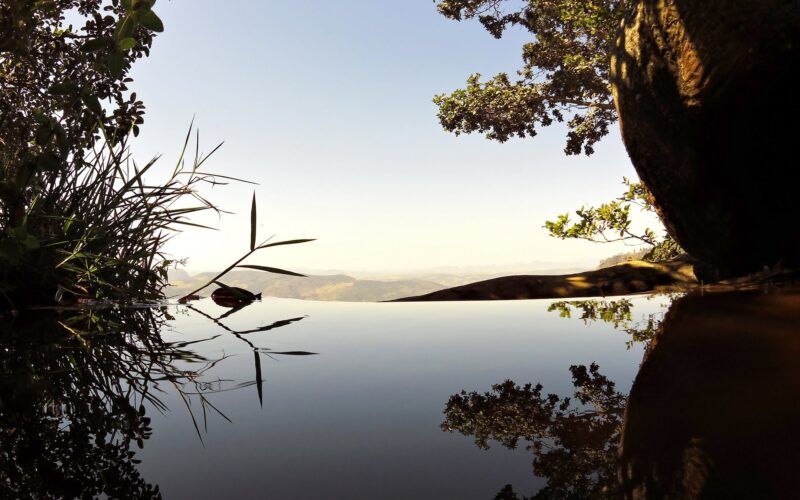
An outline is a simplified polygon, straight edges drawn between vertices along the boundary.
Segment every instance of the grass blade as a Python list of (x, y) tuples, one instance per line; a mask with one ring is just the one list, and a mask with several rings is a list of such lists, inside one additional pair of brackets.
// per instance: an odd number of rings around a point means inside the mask
[(298, 244), (308, 242), (314, 241), (317, 239), (297, 239), (295, 240), (290, 240), (261, 245), (257, 248), (260, 249), (277, 246), (284, 245)]
[(251, 251), (255, 250), (256, 242), (256, 232), (257, 214), (255, 193), (254, 191), (253, 195), (251, 207), (251, 221), (250, 244), (250, 249)]
[(254, 265), (239, 265), (235, 267), (245, 268), (263, 271), (273, 273), (294, 276), (302, 277), (306, 277), (306, 275), (285, 270), (266, 266)]

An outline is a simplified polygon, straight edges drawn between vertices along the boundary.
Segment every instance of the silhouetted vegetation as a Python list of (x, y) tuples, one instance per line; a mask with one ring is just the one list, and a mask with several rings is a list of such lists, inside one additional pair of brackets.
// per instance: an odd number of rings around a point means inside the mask
[[(649, 314), (640, 320), (636, 320), (633, 315), (633, 303), (628, 299), (611, 300), (607, 299), (591, 299), (587, 300), (553, 302), (548, 308), (548, 312), (558, 312), (561, 318), (573, 318), (575, 314), (580, 314), (579, 318), (586, 324), (596, 321), (600, 321), (610, 324), (616, 329), (628, 334), (631, 338), (626, 343), (629, 349), (634, 343), (642, 343), (648, 346), (660, 329), (664, 316), (663, 312)], [(667, 301), (665, 307), (674, 300), (675, 296), (663, 296)]]
[[(187, 343), (165, 342), (158, 332), (170, 315), (163, 309), (107, 309), (66, 314), (49, 311), (27, 314), (0, 325), (0, 342), (5, 347), (0, 350), (0, 433), (3, 445), (0, 451), (0, 495), (4, 498), (63, 498), (107, 496), (114, 498), (150, 498), (159, 496), (158, 487), (148, 483), (137, 471), (136, 447), (141, 448), (153, 432), (145, 408), (166, 409), (159, 396), (168, 386), (177, 391), (188, 405), (194, 400), (204, 414), (217, 411), (205, 396), (214, 386), (202, 384), (199, 379), (216, 361), (202, 358), (190, 350)], [(188, 366), (197, 365), (195, 369), (179, 368), (178, 363)]]
[(32, 303), (69, 302), (79, 298), (144, 299), (160, 298), (170, 260), (161, 250), (164, 242), (189, 213), (214, 208), (195, 191), (200, 182), (218, 182), (219, 178), (199, 171), (205, 157), (196, 148), (194, 161), (187, 166), (184, 161), (189, 135), (172, 174), (163, 182), (153, 184), (144, 177), (157, 159), (140, 166), (132, 160), (128, 145), (130, 134), (136, 135), (143, 120), (144, 106), (130, 90), (127, 74), (133, 62), (149, 54), (155, 32), (163, 31), (163, 25), (152, 9), (153, 0), (65, 0), (46, 2), (18, 0), (3, 3), (0, 44), (0, 175), (0, 295), (5, 310)]
[(504, 72), (482, 83), (478, 73), (469, 77), (466, 88), (457, 90), (450, 95), (437, 95), (434, 100), (439, 108), (439, 119), (444, 129), (457, 133), (485, 132), (487, 137), (502, 142), (514, 136), (523, 137), (536, 135), (538, 127), (568, 120), (569, 130), (565, 153), (570, 154), (592, 154), (594, 144), (608, 133), (608, 127), (618, 119), (613, 103), (609, 78), (610, 62), (616, 30), (625, 12), (627, 2), (615, 0), (587, 2), (579, 0), (535, 0), (518, 4), (494, 0), (439, 0), (436, 5), (440, 13), (453, 20), (477, 19), (492, 36), (500, 38), (508, 27), (521, 27), (531, 34), (531, 41), (522, 47), (523, 65), (514, 81)]
[(256, 199), (254, 193), (251, 204), (249, 250), (241, 257), (201, 286), (188, 293), (179, 299), (182, 303), (199, 296), (195, 295), (213, 283), (221, 287), (218, 291), (228, 296), (232, 306), (245, 305), (260, 297), (260, 293), (256, 295), (251, 292), (235, 287), (231, 287), (219, 281), (225, 275), (236, 268), (243, 268), (277, 274), (302, 277), (306, 275), (286, 270), (262, 265), (244, 264), (241, 263), (259, 250), (278, 246), (291, 245), (314, 241), (314, 239), (303, 239), (289, 240), (270, 243), (272, 236), (259, 243), (257, 241), (257, 208)]
[(126, 75), (134, 62), (149, 55), (155, 33), (163, 30), (163, 24), (152, 9), (154, 0), (53, 0), (49, 1), (7, 0), (0, 5), (0, 72), (2, 98), (0, 102), (0, 139), (3, 173), (18, 184), (5, 184), (3, 216), (18, 226), (45, 173), (56, 173), (81, 159), (102, 136), (108, 137), (114, 147), (131, 133), (138, 134), (138, 126), (143, 122), (144, 106), (129, 89), (132, 79)]
[(228, 419), (209, 399), (214, 392), (257, 387), (259, 401), (263, 400), (263, 382), (259, 357), (263, 355), (308, 355), (306, 351), (276, 351), (257, 346), (246, 336), (290, 325), (304, 318), (293, 318), (241, 331), (228, 328), (221, 321), (238, 310), (232, 310), (216, 319), (192, 307), (222, 329), (221, 334), (233, 334), (252, 348), (256, 358), (256, 378), (236, 384), (214, 377), (213, 368), (226, 357), (207, 359), (193, 351), (195, 345), (214, 339), (219, 335), (188, 341), (166, 342), (160, 334), (167, 321), (174, 319), (167, 308), (107, 308), (102, 309), (24, 312), (12, 320), (0, 322), (0, 368), (0, 433), (3, 445), (0, 451), (0, 498), (78, 498), (105, 496), (113, 498), (160, 498), (158, 486), (150, 484), (137, 470), (137, 452), (152, 435), (148, 410), (166, 412), (168, 408), (161, 398), (169, 392), (182, 400), (201, 442), (210, 415)]
[[(437, 95), (433, 100), (439, 108), (438, 117), (443, 128), (456, 134), (478, 132), (485, 133), (487, 138), (503, 142), (516, 135), (521, 138), (537, 135), (537, 127), (568, 120), (569, 131), (565, 154), (594, 153), (594, 144), (608, 133), (608, 127), (618, 120), (612, 97), (609, 70), (617, 28), (625, 14), (628, 2), (611, 0), (597, 2), (536, 0), (513, 6), (508, 2), (489, 0), (438, 0), (439, 13), (455, 21), (476, 18), (490, 34), (499, 39), (508, 27), (520, 27), (530, 32), (533, 40), (523, 46), (523, 68), (518, 71), (518, 79), (514, 82), (504, 72), (482, 83), (479, 74), (470, 75), (465, 89), (459, 89), (448, 95)], [(572, 224), (569, 214), (561, 215), (555, 220), (544, 223), (551, 236), (563, 239), (581, 239), (596, 242), (628, 241), (650, 246), (643, 259), (653, 262), (669, 260), (684, 252), (669, 234), (661, 235), (647, 227), (640, 232), (631, 230), (630, 210), (633, 205), (656, 215), (652, 196), (644, 184), (623, 179), (628, 190), (619, 198), (596, 207), (583, 207), (575, 211), (578, 221)]]
[(657, 215), (652, 196), (643, 184), (624, 179), (623, 183), (627, 189), (619, 198), (596, 207), (584, 207), (574, 212), (579, 221), (572, 223), (569, 213), (561, 215), (554, 221), (546, 221), (545, 226), (551, 236), (562, 239), (578, 239), (594, 242), (605, 243), (622, 241), (640, 245), (645, 245), (650, 249), (641, 256), (644, 261), (661, 262), (673, 259), (685, 253), (674, 239), (662, 229), (658, 232), (646, 227), (640, 231), (632, 229), (631, 208), (636, 207), (642, 211)]
[[(463, 391), (451, 397), (446, 406), (442, 429), (473, 437), (477, 446), (483, 449), (489, 449), (489, 440), (493, 440), (508, 448), (516, 448), (521, 440), (534, 455), (533, 473), (547, 479), (547, 485), (530, 499), (617, 499), (620, 495), (616, 481), (617, 453), (626, 401), (626, 396), (616, 391), (614, 383), (600, 373), (598, 365), (570, 367), (575, 390), (573, 398), (549, 394), (545, 395), (541, 384), (520, 386), (509, 380), (492, 387), (492, 391), (483, 394)], [(498, 494), (497, 499), (519, 498), (509, 484)]]
[(254, 355), (255, 382), (259, 403), (263, 405), (263, 384), (261, 360), (261, 355), (264, 354), (268, 356), (277, 355), (302, 356), (318, 354), (313, 352), (303, 351), (276, 351), (266, 348), (258, 347), (245, 336), (255, 333), (265, 332), (291, 324), (302, 320), (304, 317), (293, 318), (282, 320), (259, 327), (242, 330), (233, 330), (222, 322), (222, 320), (231, 316), (251, 303), (249, 302), (243, 302), (217, 317), (212, 316), (195, 306), (190, 305), (186, 306), (191, 310), (210, 320), (223, 330), (233, 335), (238, 339), (245, 343), (252, 351)]

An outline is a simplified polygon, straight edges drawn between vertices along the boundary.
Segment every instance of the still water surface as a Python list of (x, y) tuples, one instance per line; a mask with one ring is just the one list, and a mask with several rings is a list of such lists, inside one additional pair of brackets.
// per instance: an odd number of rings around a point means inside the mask
[[(642, 344), (628, 345), (630, 336), (605, 323), (561, 318), (558, 311), (547, 312), (553, 301), (369, 304), (312, 302), (268, 298), (220, 321), (234, 331), (248, 330), (288, 318), (304, 319), (270, 331), (243, 335), (255, 346), (276, 351), (311, 351), (319, 354), (306, 356), (261, 356), (263, 407), (255, 385), (208, 396), (233, 423), (212, 415), (201, 444), (180, 401), (173, 396), (164, 400), (172, 410), (162, 417), (152, 412), (154, 436), (140, 454), (142, 475), (160, 486), (167, 499), (230, 496), (240, 498), (492, 498), (508, 483), (518, 491), (530, 495), (544, 484), (532, 474), (532, 456), (523, 442), (515, 451), (493, 444), (489, 450), (478, 449), (469, 437), (442, 431), (443, 409), (450, 396), (463, 390), (484, 392), (509, 378), (520, 383), (541, 382), (547, 391), (566, 396), (572, 393), (570, 365), (597, 363), (622, 393), (627, 393), (642, 359)], [(227, 354), (208, 376), (224, 379), (223, 388), (256, 379), (252, 347), (195, 311), (184, 309), (171, 324), (167, 340), (195, 340), (220, 334), (216, 339), (195, 345), (195, 350), (211, 360)], [(636, 318), (663, 311), (667, 298), (633, 298)], [(214, 318), (227, 312), (206, 299), (193, 307)]]
[(392, 303), (339, 303), (268, 299), (240, 309), (225, 309), (206, 299), (180, 307), (30, 312), (0, 323), (0, 498), (275, 498), (279, 499), (358, 498), (550, 499), (679, 498), (800, 498), (796, 469), (800, 452), (800, 291), (785, 289), (721, 293), (563, 301)]

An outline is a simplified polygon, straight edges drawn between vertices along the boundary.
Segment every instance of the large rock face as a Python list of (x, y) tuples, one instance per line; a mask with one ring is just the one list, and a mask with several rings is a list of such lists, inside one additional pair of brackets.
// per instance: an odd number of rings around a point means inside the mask
[(612, 82), (624, 141), (638, 174), (650, 189), (668, 229), (690, 254), (729, 273), (743, 273), (769, 266), (800, 251), (800, 198), (797, 185), (789, 179), (800, 163), (797, 158), (800, 141), (800, 108), (797, 94), (800, 87), (800, 3), (795, 0), (639, 0), (622, 27), (612, 63)]

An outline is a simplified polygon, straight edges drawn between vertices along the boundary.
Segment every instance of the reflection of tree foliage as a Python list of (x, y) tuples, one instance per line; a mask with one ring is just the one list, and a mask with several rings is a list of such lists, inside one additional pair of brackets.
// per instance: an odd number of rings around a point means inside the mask
[[(562, 318), (574, 318), (573, 314), (580, 314), (580, 319), (586, 323), (600, 321), (611, 324), (615, 328), (628, 334), (631, 338), (626, 344), (628, 348), (637, 343), (648, 345), (658, 331), (664, 316), (663, 312), (649, 314), (639, 321), (634, 320), (633, 311), (633, 303), (628, 299), (609, 300), (605, 299), (588, 299), (590, 300), (566, 301), (558, 301), (551, 304), (548, 308), (548, 312), (557, 311)], [(677, 296), (667, 296), (668, 302), (665, 306), (669, 305)]]
[[(574, 398), (562, 398), (553, 394), (544, 395), (540, 384), (520, 387), (510, 380), (492, 387), (492, 391), (483, 394), (462, 392), (451, 397), (446, 406), (442, 430), (473, 436), (477, 446), (483, 449), (489, 448), (489, 440), (493, 439), (508, 448), (516, 448), (520, 439), (529, 443), (527, 447), (534, 455), (533, 470), (536, 475), (547, 479), (547, 485), (532, 498), (539, 499), (554, 499), (615, 498), (620, 497), (616, 482), (617, 448), (621, 430), (626, 397), (615, 390), (615, 384), (600, 373), (597, 364), (570, 367), (575, 389)], [(506, 486), (495, 498), (512, 500), (519, 498), (510, 486)]]
[(601, 321), (612, 324), (615, 328), (631, 323), (633, 319), (632, 314), (633, 303), (628, 299), (608, 300), (590, 299), (592, 300), (568, 301), (560, 301), (552, 303), (548, 308), (548, 312), (558, 311), (562, 318), (573, 318), (573, 311), (581, 313), (580, 319), (587, 323), (591, 321)]
[[(199, 400), (204, 414), (215, 409), (203, 395), (210, 387), (199, 378), (213, 364), (186, 349), (188, 343), (168, 343), (161, 338), (159, 331), (167, 315), (161, 309), (112, 309), (83, 313), (67, 317), (48, 311), (20, 317), (12, 323), (0, 324), (0, 430), (0, 498), (62, 498), (107, 496), (113, 498), (159, 498), (158, 487), (147, 483), (136, 469), (137, 460), (133, 445), (141, 448), (151, 434), (145, 403), (160, 410), (166, 409), (157, 396), (165, 385), (175, 386), (186, 403)], [(195, 370), (185, 370), (177, 367), (177, 361), (199, 365)]]

